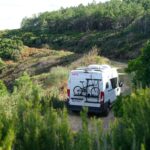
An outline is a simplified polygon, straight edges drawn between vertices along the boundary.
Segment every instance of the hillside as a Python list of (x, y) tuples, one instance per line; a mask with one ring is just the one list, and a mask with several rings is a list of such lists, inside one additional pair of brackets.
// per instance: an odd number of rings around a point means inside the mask
[(19, 39), (26, 45), (30, 47), (44, 48), (57, 49), (63, 49), (78, 53), (85, 53), (95, 46), (99, 47), (99, 54), (115, 59), (128, 60), (136, 57), (140, 54), (140, 50), (150, 37), (150, 20), (150, 4), (149, 0), (140, 0), (142, 1), (134, 0), (111, 0), (111, 1), (97, 4), (94, 2), (86, 6), (80, 5), (77, 7), (65, 8), (67, 9), (62, 8), (57, 11), (41, 13), (30, 18), (24, 18), (22, 21), (21, 28), (17, 30), (10, 30), (1, 32), (0, 37), (3, 38)]
[[(1, 79), (11, 88), (13, 84), (14, 80), (21, 76), (24, 72), (27, 72), (33, 79), (37, 80), (39, 84), (40, 84), (44, 87), (49, 88), (50, 85), (51, 87), (51, 82), (50, 80), (50, 84), (47, 84), (48, 79), (46, 79), (51, 77), (51, 70), (55, 72), (54, 77), (62, 73), (67, 73), (66, 75), (68, 78), (68, 74), (69, 70), (75, 68), (79, 66), (83, 66), (87, 65), (91, 63), (109, 63), (111, 62), (107, 59), (103, 57), (97, 56), (97, 49), (95, 49), (85, 55), (86, 54), (77, 54), (72, 52), (61, 50), (60, 51), (47, 49), (42, 49), (25, 47), (23, 51), (21, 53), (21, 59), (18, 61), (6, 61), (4, 62), (6, 65), (0, 69), (1, 74), (0, 75), (0, 79)], [(57, 72), (57, 68), (58, 66), (58, 70)]]
[[(0, 31), (0, 150), (64, 150), (150, 150), (150, 116), (150, 42), (146, 42), (150, 39), (150, 0), (111, 0), (107, 2), (98, 4), (94, 1), (86, 6), (81, 5), (56, 11), (41, 13), (30, 18), (23, 18), (20, 29)], [(124, 81), (117, 83), (118, 79), (114, 76), (115, 72), (106, 76), (108, 80), (103, 79), (99, 82), (97, 87), (93, 83), (88, 86), (88, 82), (89, 78), (95, 81), (93, 77), (100, 78), (99, 70), (95, 69), (87, 79), (87, 85), (82, 87), (83, 96), (93, 96), (89, 102), (90, 106), (84, 105), (89, 101), (79, 98), (82, 96), (74, 94), (73, 98), (70, 91), (74, 91), (78, 85), (73, 88), (67, 87), (68, 76), (71, 70), (80, 66), (86, 66), (90, 64), (107, 64), (116, 68), (119, 74), (119, 81)], [(68, 109), (70, 99), (75, 100), (75, 105), (80, 103), (83, 109), (79, 114)], [(101, 116), (105, 113), (96, 114), (87, 112), (91, 106), (94, 110), (96, 105), (98, 109), (104, 109), (106, 104), (107, 112), (110, 111), (107, 117)], [(96, 98), (92, 94), (92, 88), (98, 89), (97, 101), (92, 101)], [(121, 94), (111, 101), (112, 94), (116, 96), (121, 87)], [(84, 79), (81, 75), (81, 84)], [(78, 78), (74, 78), (70, 81), (76, 80)], [(71, 75), (77, 75), (75, 72)], [(85, 70), (84, 74), (88, 72)]]

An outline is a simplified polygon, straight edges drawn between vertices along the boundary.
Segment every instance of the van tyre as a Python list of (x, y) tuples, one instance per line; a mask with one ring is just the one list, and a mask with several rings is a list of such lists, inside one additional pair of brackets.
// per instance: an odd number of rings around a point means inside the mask
[(109, 108), (109, 104), (107, 103), (105, 104), (104, 105), (103, 112), (103, 116), (106, 116), (104, 117), (108, 116), (110, 109)]

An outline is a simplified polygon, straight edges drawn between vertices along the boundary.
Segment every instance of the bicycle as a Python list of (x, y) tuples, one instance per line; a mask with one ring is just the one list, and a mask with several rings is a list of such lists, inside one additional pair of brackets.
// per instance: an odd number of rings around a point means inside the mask
[(94, 97), (98, 97), (100, 92), (99, 88), (94, 86), (94, 84), (89, 85), (85, 86), (84, 87), (84, 83), (83, 85), (84, 81), (80, 81), (80, 82), (82, 85), (82, 87), (78, 86), (75, 86), (73, 90), (75, 96), (81, 96)]

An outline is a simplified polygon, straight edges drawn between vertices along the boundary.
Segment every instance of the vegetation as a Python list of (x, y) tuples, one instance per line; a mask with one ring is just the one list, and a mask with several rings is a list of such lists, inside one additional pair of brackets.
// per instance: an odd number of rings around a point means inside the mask
[(129, 73), (132, 73), (133, 75), (133, 81), (136, 86), (149, 87), (150, 85), (150, 59), (149, 60), (150, 56), (150, 42), (148, 42), (142, 50), (142, 51), (141, 55), (137, 58), (133, 60), (128, 63), (128, 68), (125, 70)]
[(19, 59), (21, 50), (22, 50), (23, 44), (20, 40), (14, 40), (5, 38), (1, 38), (3, 39), (0, 39), (0, 57), (4, 59), (10, 59), (15, 60)]
[(0, 69), (4, 67), (5, 65), (5, 64), (1, 58), (0, 59)]
[[(78, 7), (62, 8), (58, 11), (41, 13), (30, 18), (25, 18), (22, 20), (21, 29), (0, 32), (0, 78), (4, 80), (0, 82), (0, 150), (45, 150), (52, 149), (57, 150), (61, 149), (66, 150), (113, 150), (124, 150), (128, 149), (137, 150), (142, 150), (149, 149), (150, 145), (149, 143), (150, 139), (149, 130), (150, 132), (150, 89), (148, 88), (150, 84), (149, 73), (150, 75), (150, 42), (147, 43), (140, 53), (138, 50), (150, 37), (150, 0), (112, 0), (108, 2), (95, 4), (95, 1), (87, 6), (79, 5)], [(115, 103), (113, 109), (115, 117), (115, 121), (111, 123), (108, 129), (103, 129), (103, 125), (100, 119), (91, 118), (92, 128), (89, 129), (89, 124), (87, 118), (87, 109), (81, 112), (82, 126), (78, 132), (72, 130), (68, 121), (68, 113), (65, 104), (67, 81), (69, 70), (77, 67), (80, 65), (84, 66), (93, 63), (109, 63), (111, 62), (107, 59), (97, 55), (102, 54), (114, 58), (120, 58), (129, 59), (137, 56), (139, 57), (129, 62), (127, 72), (132, 74), (133, 78), (133, 82), (136, 86), (140, 85), (145, 89), (137, 89), (128, 96), (120, 96)], [(49, 48), (62, 49), (67, 49), (75, 52), (70, 52), (49, 50)], [(23, 50), (23, 45), (38, 47), (45, 47), (45, 49), (27, 48)], [(16, 60), (16, 63), (6, 65), (3, 60), (11, 60)], [(4, 82), (6, 83), (9, 89), (5, 86)], [(21, 56), (22, 60), (18, 60)], [(22, 73), (26, 71), (29, 73)]]
[(96, 4), (94, 1), (86, 6), (80, 5), (76, 7), (64, 8), (59, 9), (61, 10), (56, 11), (41, 13), (30, 18), (23, 18), (21, 25), (21, 29), (2, 32), (0, 35), (0, 37), (5, 38), (9, 38), (13, 39), (16, 38), (23, 41), (24, 45), (32, 47), (44, 47), (54, 49), (65, 49), (80, 53), (85, 53), (91, 49), (95, 45), (99, 48), (101, 48), (101, 54), (111, 58), (130, 59), (134, 58), (140, 54), (139, 50), (143, 45), (150, 37), (150, 28), (149, 30), (150, 22), (150, 9), (149, 0), (121, 0), (111, 0), (104, 3), (100, 3)]
[(150, 125), (149, 116), (150, 104), (149, 106), (150, 96), (150, 89), (140, 89), (133, 93), (129, 96), (124, 97), (120, 97), (116, 103), (117, 103), (114, 108), (115, 114), (120, 117), (122, 117), (118, 120), (117, 125), (118, 126), (117, 128), (113, 130), (114, 134), (115, 145), (116, 149), (120, 149), (120, 148), (124, 150), (127, 149), (142, 149), (144, 143), (145, 147), (145, 149), (149, 149), (149, 142), (148, 142), (150, 137), (148, 133), (149, 133)]
[(144, 13), (144, 9), (140, 3), (137, 3), (130, 1), (130, 3), (123, 2), (119, 0), (111, 0), (110, 2), (95, 4), (94, 2), (85, 7), (82, 4), (77, 7), (73, 7), (65, 9), (61, 8), (59, 11), (47, 12), (38, 15), (37, 17), (36, 15), (31, 18), (24, 18), (21, 25), (23, 30), (25, 30), (31, 32), (37, 31), (37, 30), (43, 33), (48, 30), (48, 33), (63, 33), (67, 31), (76, 32), (84, 32), (88, 31), (97, 30), (101, 31), (119, 28), (123, 28), (129, 25), (136, 18)]
[(58, 96), (56, 90), (52, 91), (55, 92), (48, 95), (43, 94), (43, 90), (39, 86), (32, 82), (29, 76), (25, 73), (23, 76), (16, 80), (16, 84), (12, 93), (8, 92), (2, 81), (0, 84), (0, 141), (0, 148), (3, 150), (8, 150), (12, 149), (19, 150), (29, 149), (35, 150), (40, 149), (62, 149), (67, 150), (74, 149), (98, 149), (131, 149), (135, 150), (143, 148), (148, 149), (149, 147), (149, 126), (150, 128), (149, 120), (150, 94), (149, 96), (150, 89), (140, 90), (137, 91), (130, 96), (122, 97), (117, 100), (121, 102), (121, 107), (116, 105), (114, 106), (119, 108), (115, 110), (116, 114), (118, 113), (120, 117), (112, 124), (110, 129), (106, 131), (103, 130), (101, 121), (98, 119), (92, 119), (92, 127), (90, 131), (88, 128), (88, 123), (86, 114), (87, 112), (87, 108), (81, 113), (82, 121), (82, 129), (76, 132), (72, 131), (70, 126), (68, 122), (68, 114), (66, 110), (55, 105), (55, 110), (53, 103), (56, 99), (53, 98)]
[(54, 86), (58, 86), (59, 87), (62, 83), (63, 82), (67, 80), (68, 78), (69, 70), (68, 72), (67, 68), (59, 67), (54, 67), (56, 68), (52, 68), (51, 71), (51, 72), (48, 77), (46, 81), (46, 83), (51, 85)]

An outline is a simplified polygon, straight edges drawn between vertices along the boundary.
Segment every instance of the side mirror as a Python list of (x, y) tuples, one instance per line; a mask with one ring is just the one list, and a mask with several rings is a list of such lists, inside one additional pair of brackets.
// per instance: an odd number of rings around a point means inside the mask
[(123, 86), (123, 82), (120, 81), (119, 83), (119, 87), (122, 87)]

